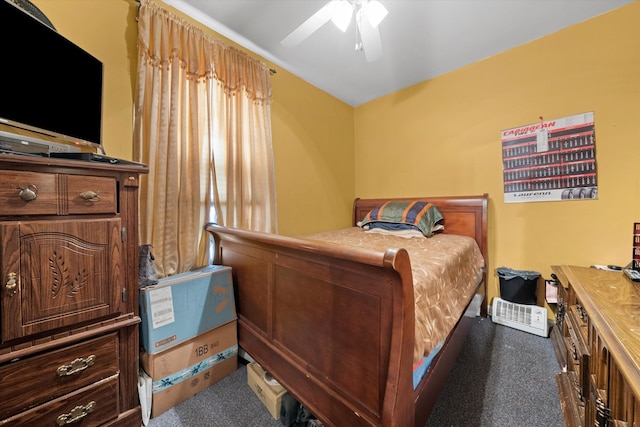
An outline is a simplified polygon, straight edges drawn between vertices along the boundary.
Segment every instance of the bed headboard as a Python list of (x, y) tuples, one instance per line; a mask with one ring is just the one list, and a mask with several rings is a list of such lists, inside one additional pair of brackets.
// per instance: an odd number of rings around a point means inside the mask
[(392, 200), (428, 200), (440, 210), (444, 217), (444, 233), (468, 236), (475, 239), (485, 260), (485, 269), (488, 264), (488, 246), (487, 242), (488, 212), (488, 193), (476, 196), (458, 196), (420, 197), (361, 199), (356, 197), (353, 206), (353, 226), (357, 225), (358, 221), (362, 220), (368, 212), (379, 204)]

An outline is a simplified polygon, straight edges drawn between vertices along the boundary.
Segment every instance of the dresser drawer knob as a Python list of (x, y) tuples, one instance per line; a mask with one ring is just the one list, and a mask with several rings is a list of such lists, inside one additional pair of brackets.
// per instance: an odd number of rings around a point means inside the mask
[(83, 371), (93, 365), (96, 359), (96, 355), (91, 355), (85, 358), (78, 358), (74, 360), (74, 361), (67, 365), (62, 365), (58, 367), (56, 371), (58, 376), (63, 377), (72, 375)]
[(11, 271), (8, 275), (8, 279), (6, 285), (8, 296), (14, 296), (17, 292), (17, 274)]
[(90, 191), (85, 191), (81, 193), (80, 192), (80, 196), (83, 200), (88, 201), (95, 201), (100, 200), (99, 194), (98, 192)]
[(32, 201), (36, 199), (38, 195), (37, 192), (37, 188), (34, 184), (29, 184), (23, 187), (19, 187), (17, 188), (21, 190), (19, 196), (23, 201), (27, 202)]
[(59, 415), (56, 420), (56, 424), (60, 426), (77, 422), (81, 420), (89, 414), (95, 409), (96, 405), (96, 401), (92, 401), (85, 405), (81, 405), (74, 407), (70, 413), (64, 414)]

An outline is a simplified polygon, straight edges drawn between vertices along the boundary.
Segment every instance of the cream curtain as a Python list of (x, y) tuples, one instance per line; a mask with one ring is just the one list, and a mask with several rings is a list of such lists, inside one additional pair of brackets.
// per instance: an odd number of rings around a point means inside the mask
[(151, 245), (159, 278), (190, 270), (208, 264), (211, 239), (203, 230), (204, 223), (213, 221), (228, 226), (277, 233), (274, 172), (270, 112), (271, 90), (269, 68), (243, 52), (207, 35), (200, 29), (148, 0), (142, 0), (139, 9), (138, 69), (135, 108), (134, 144), (137, 160), (148, 164), (150, 172), (141, 182), (140, 219), (140, 243)]

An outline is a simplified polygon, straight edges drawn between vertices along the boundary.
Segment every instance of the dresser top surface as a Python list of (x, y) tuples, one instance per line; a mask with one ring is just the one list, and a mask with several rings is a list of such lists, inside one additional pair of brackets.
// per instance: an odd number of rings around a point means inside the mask
[(121, 163), (113, 164), (106, 162), (100, 162), (84, 160), (43, 157), (37, 156), (17, 155), (0, 153), (0, 168), (4, 169), (35, 168), (42, 168), (46, 167), (53, 168), (61, 168), (91, 171), (115, 171), (127, 173), (133, 172), (138, 173), (148, 173), (148, 168), (146, 165), (127, 161), (122, 161)]

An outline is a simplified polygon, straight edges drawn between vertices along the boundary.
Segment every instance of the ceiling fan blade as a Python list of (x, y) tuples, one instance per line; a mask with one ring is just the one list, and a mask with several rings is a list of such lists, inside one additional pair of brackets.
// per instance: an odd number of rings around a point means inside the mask
[(381, 58), (383, 53), (381, 38), (378, 28), (374, 28), (370, 23), (366, 16), (362, 16), (357, 21), (358, 27), (360, 32), (363, 48), (367, 62), (373, 62)]
[(281, 45), (285, 47), (294, 47), (300, 43), (312, 34), (329, 21), (332, 17), (334, 9), (334, 0), (327, 3), (319, 10), (290, 33), (281, 41)]

